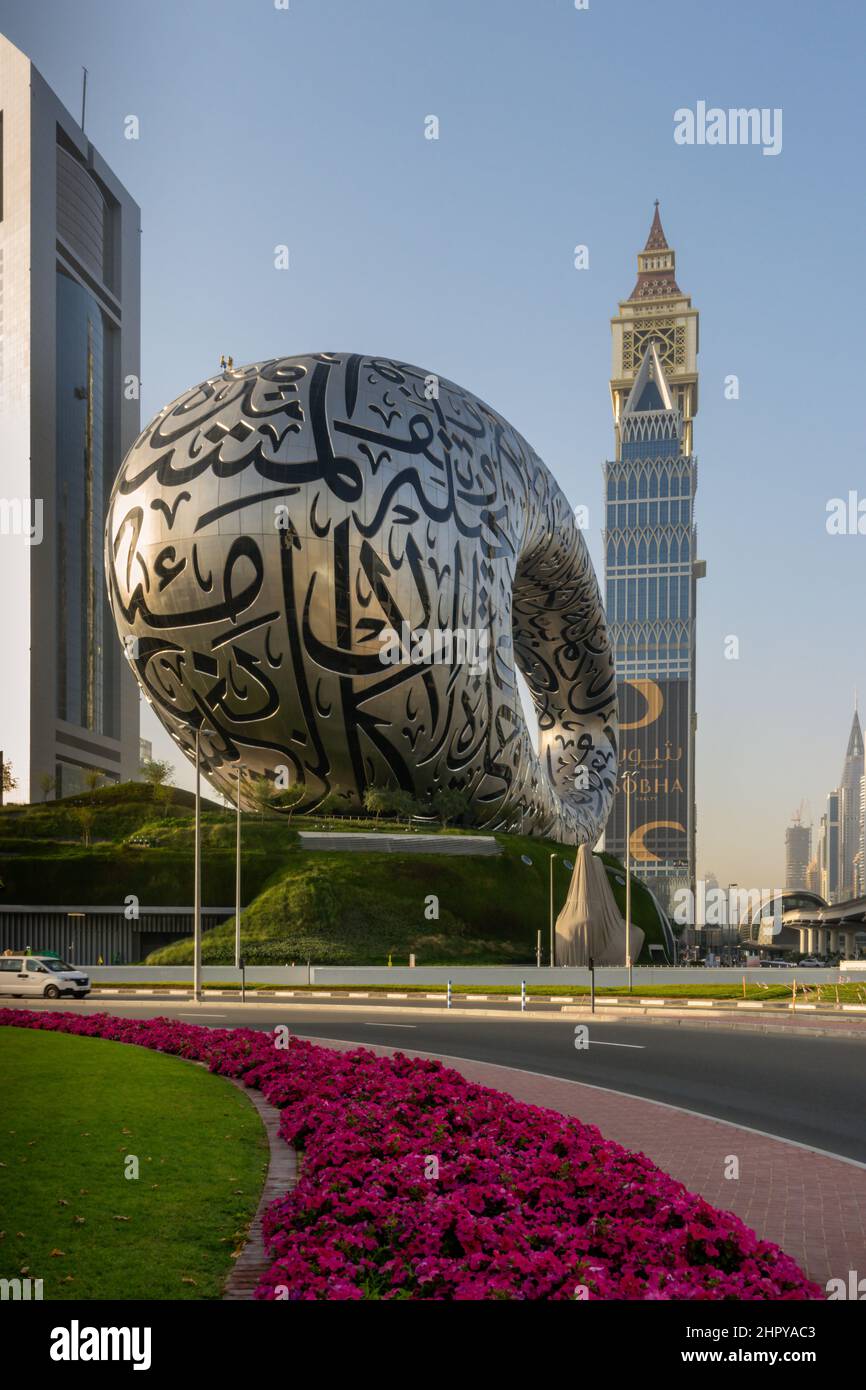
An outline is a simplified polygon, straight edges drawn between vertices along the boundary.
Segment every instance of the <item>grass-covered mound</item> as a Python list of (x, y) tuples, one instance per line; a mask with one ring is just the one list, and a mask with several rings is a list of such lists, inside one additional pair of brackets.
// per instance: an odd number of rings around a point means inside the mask
[[(0, 807), (0, 903), (117, 906), (131, 893), (149, 906), (172, 906), (191, 902), (193, 890), (193, 856), (194, 796), (177, 788), (154, 789), (141, 783), (123, 783), (55, 801)], [(225, 906), (235, 899), (235, 812), (202, 798), (203, 900), (206, 905)], [(244, 870), (247, 892), (255, 895), (281, 864), (294, 835), (282, 818), (244, 816)]]
[[(247, 964), (313, 963), (348, 965), (405, 963), (413, 952), (418, 965), (535, 963), (537, 931), (542, 931), (542, 959), (546, 962), (549, 948), (549, 854), (561, 855), (554, 865), (554, 906), (558, 914), (568, 891), (570, 874), (561, 861), (574, 853), (557, 845), (525, 837), (497, 835), (503, 853), (496, 857), (292, 850), (282, 868), (241, 915), (242, 949)], [(649, 943), (663, 944), (662, 931), (649, 893), (633, 880), (633, 921), (644, 929), (647, 939), (641, 959), (650, 962)], [(222, 965), (233, 961), (235, 926), (233, 918), (203, 934), (203, 962)], [(161, 948), (147, 959), (151, 965), (189, 964), (192, 960), (191, 940)], [(617, 897), (625, 894), (615, 869), (608, 874)]]
[[(3, 1124), (0, 1130), (0, 1204), (6, 1229), (0, 1242), (0, 1278), (42, 1278), (44, 1299), (217, 1299), (259, 1200), (269, 1149), (259, 1117), (244, 1095), (224, 1080), (169, 1056), (100, 1040), (6, 1026), (0, 1029), (0, 1070), (3, 1076)], [(138, 1177), (126, 1177), (131, 1155), (138, 1160)]]
[[(558, 914), (568, 890), (574, 848), (530, 837), (498, 835), (499, 857), (302, 850), (298, 831), (320, 829), (390, 833), (406, 830), (406, 825), (390, 821), (252, 814), (242, 816), (243, 954), (249, 964), (284, 964), (290, 961), (353, 965), (407, 962), (413, 952), (419, 964), (534, 963), (539, 929), (544, 961), (549, 949), (549, 855), (554, 852), (554, 905)], [(117, 906), (133, 893), (145, 907), (191, 904), (193, 893), (193, 796), (174, 788), (155, 790), (141, 783), (126, 783), (46, 803), (0, 808), (0, 903)], [(235, 900), (235, 811), (204, 800), (202, 818), (203, 904), (224, 907)], [(632, 917), (646, 936), (641, 962), (650, 963), (649, 945), (665, 943), (656, 910), (646, 889), (633, 877)], [(229, 964), (235, 955), (233, 919), (204, 934), (203, 957), (207, 964)], [(188, 939), (154, 952), (148, 959), (153, 964), (191, 964), (193, 947)], [(603, 855), (620, 910), (624, 912), (624, 872), (616, 860)], [(460, 832), (425, 824), (422, 831), (449, 836)]]

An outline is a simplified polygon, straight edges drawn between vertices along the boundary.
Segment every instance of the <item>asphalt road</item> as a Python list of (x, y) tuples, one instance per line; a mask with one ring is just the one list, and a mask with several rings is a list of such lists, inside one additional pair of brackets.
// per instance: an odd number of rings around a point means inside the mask
[(375, 1015), (366, 1000), (364, 1011), (346, 1005), (251, 1003), (227, 1006), (206, 1000), (199, 1007), (184, 999), (133, 1002), (8, 1001), (10, 1007), (110, 1013), (132, 1017), (169, 1016), (213, 1027), (246, 1025), (266, 1030), (282, 1023), (299, 1035), (387, 1045), (458, 1058), (468, 1058), (583, 1082), (660, 1101), (747, 1126), (866, 1163), (866, 1040), (737, 1032), (734, 1027), (688, 1029), (656, 1023), (593, 1021), (588, 1050), (574, 1049), (574, 1020), (560, 1023), (518, 1017), (501, 1020), (474, 1018), (467, 1012), (452, 1016), (396, 1015), (385, 1006)]

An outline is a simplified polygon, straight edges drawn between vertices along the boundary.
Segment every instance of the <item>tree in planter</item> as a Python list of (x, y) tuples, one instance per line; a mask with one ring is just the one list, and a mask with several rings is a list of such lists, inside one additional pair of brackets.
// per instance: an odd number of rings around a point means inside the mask
[(44, 802), (48, 801), (50, 795), (56, 791), (57, 784), (56, 778), (47, 773), (40, 775), (39, 782), (39, 786), (42, 794), (42, 798)]

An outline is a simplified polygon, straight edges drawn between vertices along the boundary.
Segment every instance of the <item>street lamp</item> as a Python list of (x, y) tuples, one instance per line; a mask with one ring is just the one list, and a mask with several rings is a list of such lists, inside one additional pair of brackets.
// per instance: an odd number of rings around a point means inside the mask
[[(68, 924), (70, 931), (80, 923), (83, 925), (85, 918), (85, 912), (67, 912)], [(75, 941), (69, 942), (69, 961), (72, 965), (74, 958), (74, 951)]]
[(235, 952), (235, 969), (240, 970), (241, 936), (240, 920), (241, 908), (241, 768), (239, 762), (237, 772), (236, 815), (236, 903)]
[(552, 968), (555, 964), (554, 918), (553, 873), (553, 868), (554, 860), (558, 857), (555, 853), (551, 853), (549, 857), (549, 920), (550, 942), (550, 964)]
[(629, 994), (633, 986), (632, 975), (632, 961), (630, 943), (631, 919), (631, 853), (630, 848), (631, 826), (630, 800), (631, 796), (631, 778), (633, 774), (627, 771), (623, 773), (623, 779), (625, 786), (626, 804), (625, 827), (625, 872), (626, 876), (625, 889), (625, 918), (626, 934), (625, 949)]
[(201, 1003), (201, 835), (200, 752), (200, 723), (195, 730), (195, 812), (194, 835), (194, 956), (193, 993), (195, 1003)]

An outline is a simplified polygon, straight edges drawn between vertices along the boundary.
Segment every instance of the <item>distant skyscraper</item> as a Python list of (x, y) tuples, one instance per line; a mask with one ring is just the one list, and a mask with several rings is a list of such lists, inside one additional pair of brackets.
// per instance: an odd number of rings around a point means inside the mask
[(0, 510), (0, 583), (4, 677), (0, 685), (0, 744), (18, 779), (15, 799), (33, 799), (42, 776), (56, 777), (58, 795), (78, 790), (88, 769), (99, 770), (111, 781), (134, 776), (138, 760), (138, 693), (115, 636), (104, 575), (103, 542), (106, 500), (121, 459), (138, 434), (140, 214), (137, 206), (25, 55), (0, 35)]
[(828, 795), (826, 812), (821, 817), (818, 848), (818, 870), (820, 877), (820, 893), (828, 903), (832, 904), (841, 900), (839, 890), (840, 849), (840, 827), (839, 812), (840, 794), (837, 788)]
[(840, 831), (839, 900), (843, 901), (857, 896), (859, 887), (858, 876), (861, 841), (861, 784), (864, 774), (864, 742), (857, 709), (855, 707), (839, 788), (839, 807)]
[(785, 837), (786, 849), (786, 864), (785, 887), (789, 889), (805, 889), (809, 888), (808, 873), (811, 856), (812, 828), (801, 824), (799, 814), (796, 814), (792, 824), (787, 828)]
[(615, 429), (615, 458), (604, 466), (606, 509), (605, 551), (606, 607), (617, 664), (621, 739), (621, 777), (605, 836), (606, 849), (625, 858), (626, 813), (623, 777), (632, 773), (630, 844), (635, 869), (665, 902), (675, 887), (695, 884), (694, 760), (693, 756), (696, 580), (705, 570), (695, 558), (694, 502), (698, 467), (692, 452), (692, 422), (697, 410), (698, 314), (676, 283), (675, 254), (665, 239), (657, 204), (649, 236), (638, 258), (638, 278), (633, 292), (612, 321), (613, 371), (610, 385)]

